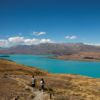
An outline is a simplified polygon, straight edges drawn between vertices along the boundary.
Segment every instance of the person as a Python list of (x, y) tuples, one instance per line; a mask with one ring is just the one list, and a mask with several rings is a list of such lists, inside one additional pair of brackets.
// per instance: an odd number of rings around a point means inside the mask
[(44, 87), (45, 83), (43, 78), (41, 78), (40, 83), (40, 90), (44, 90)]
[(35, 88), (36, 86), (36, 79), (34, 78), (34, 74), (32, 77), (32, 87)]

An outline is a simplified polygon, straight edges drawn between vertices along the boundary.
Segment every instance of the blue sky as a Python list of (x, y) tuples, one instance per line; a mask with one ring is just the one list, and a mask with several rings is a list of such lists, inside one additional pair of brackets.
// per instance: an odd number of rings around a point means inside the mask
[[(100, 0), (0, 0), (0, 38), (1, 42), (5, 40), (14, 39), (16, 40), (16, 37), (21, 39), (20, 37), (22, 37), (25, 39), (36, 39), (40, 41), (42, 41), (42, 39), (49, 39), (50, 42), (54, 41), (57, 42), (79, 42), (95, 44), (100, 44)], [(43, 32), (46, 34), (41, 34), (41, 32)], [(37, 33), (37, 35), (35, 34), (33, 33)], [(40, 32), (40, 36), (39, 34)]]

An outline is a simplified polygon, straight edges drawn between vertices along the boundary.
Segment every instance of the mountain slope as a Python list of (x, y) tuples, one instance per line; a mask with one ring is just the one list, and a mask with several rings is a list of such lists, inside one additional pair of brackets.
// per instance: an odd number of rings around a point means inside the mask
[[(14, 100), (15, 97), (19, 96), (19, 99), (17, 100), (36, 100), (40, 98), (42, 99), (40, 100), (50, 100), (50, 94), (54, 94), (52, 96), (52, 100), (100, 100), (100, 79), (89, 78), (87, 77), (77, 75), (65, 74), (51, 74), (44, 71), (42, 71), (34, 67), (35, 68), (28, 67), (21, 65), (17, 64), (14, 62), (6, 60), (0, 60), (0, 97), (1, 100)], [(45, 86), (45, 90), (42, 94), (42, 91), (39, 91), (39, 82), (41, 78), (44, 78), (46, 84)], [(32, 75), (35, 75), (36, 81), (37, 79), (37, 84), (35, 89), (32, 89), (31, 85), (31, 81)]]

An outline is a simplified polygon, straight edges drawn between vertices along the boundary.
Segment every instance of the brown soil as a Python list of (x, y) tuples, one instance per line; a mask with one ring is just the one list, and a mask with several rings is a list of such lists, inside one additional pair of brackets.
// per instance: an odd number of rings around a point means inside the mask
[[(17, 100), (50, 100), (50, 95), (51, 93), (52, 100), (100, 100), (100, 79), (96, 79), (82, 76), (78, 75), (64, 74), (51, 74), (44, 71), (42, 71), (34, 67), (28, 67), (21, 65), (15, 63), (15, 62), (4, 60), (0, 60), (0, 100), (15, 100), (14, 98), (18, 96), (19, 96), (19, 99)], [(45, 87), (45, 92), (39, 91), (39, 83), (41, 78), (44, 78), (46, 84)], [(31, 81), (32, 75), (35, 75), (35, 77), (37, 80), (36, 88), (34, 90), (31, 86)]]
[(75, 54), (69, 54), (71, 55), (68, 54), (55, 57), (58, 59), (67, 60), (76, 60), (89, 61), (100, 61), (100, 53), (99, 52), (95, 53), (97, 52), (82, 52)]

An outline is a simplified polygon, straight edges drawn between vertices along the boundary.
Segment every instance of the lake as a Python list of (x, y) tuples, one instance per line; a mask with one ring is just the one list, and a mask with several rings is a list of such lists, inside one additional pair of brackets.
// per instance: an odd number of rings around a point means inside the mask
[(53, 59), (48, 58), (48, 55), (9, 55), (11, 56), (7, 58), (7, 57), (4, 58), (9, 59), (15, 61), (17, 63), (26, 65), (30, 66), (34, 66), (41, 69), (45, 70), (52, 73), (62, 73), (66, 74), (64, 73), (69, 74), (78, 74), (87, 76), (91, 77), (100, 78), (100, 62), (93, 62), (77, 61), (67, 61), (63, 60)]

